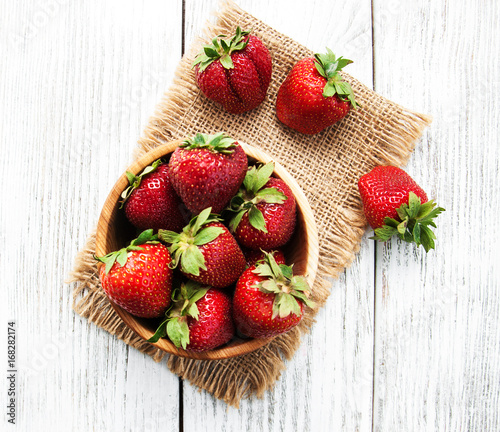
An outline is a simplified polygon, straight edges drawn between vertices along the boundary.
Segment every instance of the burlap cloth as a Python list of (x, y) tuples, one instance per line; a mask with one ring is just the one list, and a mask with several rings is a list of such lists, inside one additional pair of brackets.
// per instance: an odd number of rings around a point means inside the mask
[[(215, 24), (207, 24), (205, 40), (198, 40), (183, 58), (178, 66), (173, 84), (157, 107), (156, 113), (150, 120), (139, 143), (136, 157), (165, 142), (193, 136), (197, 132), (214, 133), (223, 130), (234, 138), (265, 150), (288, 170), (303, 189), (315, 214), (319, 235), (320, 256), (318, 276), (312, 291), (320, 309), (327, 299), (331, 283), (327, 278), (337, 277), (352, 261), (358, 249), (366, 224), (357, 187), (358, 178), (376, 165), (389, 164), (400, 166), (406, 162), (416, 141), (430, 122), (430, 117), (410, 111), (380, 96), (347, 74), (342, 74), (351, 84), (361, 108), (351, 112), (341, 122), (314, 136), (300, 134), (282, 125), (275, 116), (275, 101), (278, 88), (294, 64), (303, 57), (312, 55), (311, 51), (250, 15), (231, 2), (224, 2), (221, 7)], [(301, 337), (310, 327), (315, 319), (311, 313), (292, 331), (275, 339), (267, 345), (250, 354), (232, 359), (213, 361), (192, 360), (166, 354), (138, 337), (126, 327), (110, 305), (99, 283), (94, 253), (95, 235), (91, 234), (85, 248), (78, 254), (72, 278), (75, 283), (73, 308), (77, 313), (116, 336), (131, 346), (149, 355), (156, 361), (168, 358), (167, 364), (171, 371), (229, 404), (237, 407), (243, 397), (260, 396), (274, 385), (285, 366), (285, 359), (290, 359), (299, 346)], [(273, 58), (273, 75), (266, 100), (256, 109), (242, 115), (230, 115), (203, 96), (196, 85), (190, 65), (201, 44), (218, 34), (231, 34), (237, 26), (252, 30), (267, 46)]]

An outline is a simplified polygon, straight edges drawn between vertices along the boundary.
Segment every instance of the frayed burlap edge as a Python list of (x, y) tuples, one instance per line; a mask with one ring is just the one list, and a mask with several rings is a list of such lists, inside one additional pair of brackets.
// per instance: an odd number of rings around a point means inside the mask
[[(299, 347), (302, 335), (308, 331), (313, 323), (315, 314), (325, 303), (330, 292), (331, 280), (351, 264), (358, 250), (366, 225), (358, 196), (350, 195), (345, 198), (349, 203), (335, 214), (336, 219), (342, 223), (333, 225), (328, 233), (322, 232), (319, 225), (320, 253), (318, 274), (313, 290), (318, 307), (314, 312), (309, 310), (300, 324), (290, 332), (274, 339), (268, 344), (252, 353), (235, 358), (215, 361), (192, 360), (167, 354), (146, 342), (125, 326), (110, 304), (100, 286), (96, 263), (93, 257), (95, 246), (95, 233), (91, 234), (84, 249), (78, 254), (71, 278), (76, 283), (73, 308), (75, 312), (157, 361), (168, 358), (167, 364), (171, 371), (192, 384), (233, 406), (238, 407), (241, 400), (253, 396), (262, 397), (265, 391), (271, 389), (285, 368), (285, 360), (290, 359)], [(187, 136), (180, 125), (195, 104), (205, 102), (194, 82), (185, 80), (192, 72), (190, 66), (194, 54), (204, 40), (200, 38), (179, 64), (172, 86), (158, 106), (146, 129), (135, 154), (138, 157), (153, 148), (166, 142)], [(430, 117), (406, 109), (384, 99), (384, 103), (389, 105), (393, 114), (388, 128), (377, 151), (367, 157), (366, 168), (382, 164), (405, 165), (417, 140), (431, 121)], [(250, 21), (255, 24), (256, 20), (230, 1), (223, 1), (221, 11), (217, 15), (217, 24), (207, 24), (206, 35), (224, 33), (236, 23), (244, 24)], [(370, 90), (349, 75), (343, 74), (353, 87), (357, 95)], [(278, 45), (279, 35), (272, 31), (266, 43), (271, 48)], [(310, 51), (304, 48), (300, 55), (310, 55)], [(253, 25), (254, 30), (258, 33), (260, 25)], [(303, 138), (297, 133), (297, 141)], [(371, 97), (379, 97), (371, 92)], [(190, 105), (185, 100), (192, 100)]]

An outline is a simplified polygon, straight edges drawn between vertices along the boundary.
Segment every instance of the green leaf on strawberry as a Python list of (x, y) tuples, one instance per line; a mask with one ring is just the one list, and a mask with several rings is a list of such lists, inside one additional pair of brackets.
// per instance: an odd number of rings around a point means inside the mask
[(172, 307), (165, 313), (165, 318), (149, 341), (155, 343), (162, 337), (168, 337), (177, 348), (181, 348), (191, 351), (203, 351), (215, 348), (228, 342), (234, 335), (234, 325), (232, 319), (232, 307), (229, 295), (212, 287), (206, 286), (193, 281), (188, 281), (176, 289), (172, 297)]
[(346, 101), (347, 99), (355, 110), (359, 105), (355, 100), (354, 93), (349, 83), (343, 80), (343, 79), (339, 72), (346, 66), (352, 63), (352, 60), (346, 59), (342, 57), (337, 58), (333, 52), (327, 47), (327, 53), (320, 54), (318, 53), (315, 54), (315, 66), (317, 70), (327, 81), (323, 90), (323, 96), (326, 98), (331, 97), (337, 94), (341, 100)]
[(273, 310), (272, 319), (278, 316), (282, 318), (286, 317), (292, 313), (299, 316), (301, 312), (300, 306), (296, 299), (298, 299), (311, 308), (315, 306), (314, 302), (309, 299), (310, 293), (310, 288), (304, 276), (293, 276), (293, 267), (282, 264), (278, 265), (272, 253), (266, 253), (263, 262), (257, 265), (253, 271), (255, 274), (267, 278), (257, 284), (258, 289), (265, 293), (271, 293), (276, 295), (273, 304)]
[(163, 241), (172, 245), (168, 248), (172, 256), (172, 267), (174, 268), (180, 264), (182, 271), (198, 277), (201, 270), (207, 270), (205, 263), (205, 259), (198, 247), (206, 244), (214, 240), (225, 231), (223, 228), (214, 226), (205, 226), (212, 222), (219, 222), (220, 218), (217, 215), (211, 214), (211, 208), (209, 207), (193, 218), (181, 233), (165, 230), (159, 230), (158, 237)]
[(233, 69), (234, 65), (231, 58), (231, 53), (244, 49), (248, 43), (248, 39), (246, 38), (250, 33), (250, 31), (242, 31), (238, 25), (235, 35), (227, 41), (227, 35), (219, 35), (212, 39), (212, 44), (204, 46), (202, 51), (195, 58), (192, 67), (198, 65), (200, 71), (204, 71), (210, 64), (217, 60), (219, 60), (225, 69)]
[(219, 132), (212, 135), (208, 134), (198, 133), (191, 139), (187, 139), (182, 142), (179, 147), (189, 150), (196, 149), (207, 149), (215, 153), (232, 154), (237, 144), (237, 141), (227, 135), (223, 132)]
[(167, 321), (166, 328), (166, 334), (176, 347), (186, 349), (186, 346), (190, 343), (189, 334), (189, 328), (186, 319), (182, 319), (182, 317), (175, 317)]
[(404, 203), (396, 210), (399, 220), (387, 217), (384, 220), (384, 226), (374, 229), (375, 235), (372, 239), (383, 241), (389, 240), (393, 235), (397, 235), (401, 240), (408, 242), (413, 242), (418, 246), (422, 245), (426, 252), (435, 248), (434, 239), (437, 237), (429, 227), (437, 227), (433, 219), (445, 210), (441, 207), (436, 207), (436, 203), (432, 200), (426, 202), (422, 204), (420, 198), (414, 192), (409, 192), (409, 198), (408, 203)]
[(127, 200), (135, 189), (139, 187), (144, 176), (145, 176), (156, 170), (162, 163), (161, 159), (158, 159), (150, 165), (144, 168), (144, 169), (140, 174), (136, 175), (128, 171), (126, 172), (126, 176), (129, 182), (129, 186), (123, 191), (121, 195), (120, 208), (122, 208)]
[(259, 203), (263, 202), (271, 204), (281, 204), (288, 198), (285, 194), (275, 188), (264, 188), (274, 172), (274, 163), (270, 162), (259, 167), (253, 166), (249, 168), (243, 181), (242, 186), (237, 194), (232, 198), (228, 207), (224, 213), (230, 219), (229, 226), (231, 231), (235, 231), (244, 215), (248, 213), (248, 218), (251, 225), (262, 232), (267, 233), (266, 223), (263, 214), (256, 206)]
[(116, 261), (122, 268), (126, 264), (129, 251), (136, 251), (144, 249), (139, 245), (148, 244), (154, 244), (158, 243), (158, 236), (154, 234), (152, 229), (149, 229), (142, 232), (136, 239), (132, 240), (129, 245), (116, 251), (111, 252), (106, 255), (101, 257), (95, 256), (94, 258), (99, 261), (105, 264), (105, 273), (108, 274)]
[(269, 179), (272, 175), (274, 171), (274, 163), (271, 162), (266, 164), (259, 167), (254, 166), (249, 169), (244, 179), (243, 184), (248, 192), (255, 194), (267, 183)]
[[(251, 206), (248, 211), (248, 216), (250, 224), (255, 228), (266, 233), (268, 232), (266, 228), (266, 225), (264, 217), (262, 213), (257, 207), (253, 206)], [(242, 218), (245, 212), (243, 211), (244, 212), (240, 212)], [(236, 229), (237, 225), (236, 226), (232, 229)]]
[(197, 247), (193, 244), (188, 246), (183, 250), (179, 248), (177, 251), (177, 255), (173, 256), (175, 257), (179, 256), (182, 270), (187, 273), (198, 276), (201, 270), (206, 270), (205, 260), (203, 255)]
[(179, 288), (175, 289), (172, 295), (172, 305), (166, 313), (165, 318), (159, 325), (155, 333), (147, 342), (155, 343), (161, 338), (167, 336), (173, 342), (176, 347), (185, 349), (190, 342), (189, 331), (187, 320), (188, 316), (198, 320), (199, 314), (198, 308), (196, 302), (205, 296), (209, 288), (203, 287), (199, 284), (190, 280), (183, 284)]
[(275, 188), (266, 188), (258, 190), (255, 194), (256, 202), (260, 202), (264, 201), (270, 204), (279, 204), (283, 203), (286, 198), (286, 196)]

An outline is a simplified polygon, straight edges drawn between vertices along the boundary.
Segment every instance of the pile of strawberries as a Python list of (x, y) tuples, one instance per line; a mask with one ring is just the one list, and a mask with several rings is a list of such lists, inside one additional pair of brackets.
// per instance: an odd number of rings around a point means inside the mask
[[(130, 185), (122, 194), (124, 213), (140, 234), (125, 248), (97, 259), (104, 263), (100, 271), (102, 286), (111, 300), (135, 316), (156, 319), (164, 317), (151, 341), (167, 336), (178, 347), (195, 351), (209, 350), (229, 342), (236, 333), (247, 337), (266, 338), (288, 331), (300, 321), (305, 306), (313, 307), (305, 277), (294, 275), (292, 266), (287, 266), (281, 248), (290, 240), (296, 225), (296, 203), (290, 188), (280, 179), (273, 177), (274, 164), (249, 167), (245, 152), (235, 140), (221, 133), (209, 135), (199, 133), (178, 147), (167, 161), (158, 160), (137, 176), (127, 173)], [(257, 108), (265, 98), (272, 76), (272, 57), (260, 39), (238, 27), (233, 37), (218, 36), (197, 55), (193, 64), (196, 82), (204, 95), (219, 104), (229, 113), (238, 114)], [(302, 59), (292, 69), (279, 88), (276, 100), (276, 117), (288, 127), (304, 134), (316, 134), (345, 117), (352, 108), (358, 108), (351, 86), (343, 80), (340, 71), (352, 61), (334, 55), (328, 48), (326, 53)], [(378, 166), (360, 178), (358, 185), (367, 221), (375, 230), (375, 239), (386, 241), (393, 236), (423, 246), (427, 252), (434, 247), (434, 220), (442, 211), (403, 170), (390, 166)]]
[(291, 189), (283, 180), (273, 177), (274, 163), (249, 166), (247, 156), (238, 142), (222, 133), (211, 135), (198, 133), (194, 138), (185, 140), (171, 155), (168, 161), (156, 161), (137, 176), (127, 172), (130, 187), (122, 192), (122, 206), (127, 219), (140, 233), (127, 247), (98, 258), (103, 264), (100, 270), (101, 285), (110, 299), (134, 316), (146, 318), (164, 318), (150, 342), (166, 336), (178, 347), (194, 351), (209, 350), (229, 342), (237, 333), (244, 337), (265, 338), (284, 333), (301, 321), (305, 305), (313, 308), (308, 283), (303, 276), (293, 274), (293, 267), (286, 265), (282, 247), (288, 243), (294, 232), (296, 224), (296, 201)]

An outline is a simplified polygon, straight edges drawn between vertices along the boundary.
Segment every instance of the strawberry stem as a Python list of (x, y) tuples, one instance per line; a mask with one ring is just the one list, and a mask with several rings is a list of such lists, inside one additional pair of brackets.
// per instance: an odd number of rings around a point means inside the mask
[(339, 72), (346, 66), (353, 61), (342, 57), (337, 58), (333, 52), (327, 47), (327, 53), (322, 54), (316, 53), (315, 56), (315, 66), (317, 70), (327, 81), (323, 90), (323, 96), (326, 98), (331, 97), (337, 94), (340, 99), (344, 101), (348, 100), (355, 109), (359, 106), (356, 102), (352, 88), (348, 82), (344, 81)]
[(187, 321), (187, 317), (191, 317), (198, 320), (199, 312), (196, 302), (205, 296), (209, 288), (202, 286), (196, 282), (190, 280), (183, 284), (172, 293), (172, 305), (167, 311), (165, 315), (165, 319), (161, 322), (153, 336), (147, 341), (154, 343), (163, 337), (168, 336), (177, 348), (186, 348), (190, 341), (189, 329)]
[(139, 174), (137, 176), (127, 170), (126, 175), (129, 182), (129, 186), (123, 191), (121, 195), (120, 208), (122, 208), (127, 200), (135, 189), (139, 187), (144, 176), (145, 176), (156, 170), (162, 163), (161, 159), (159, 159), (149, 166), (145, 167), (143, 171)]
[(95, 259), (105, 264), (105, 271), (107, 275), (111, 269), (116, 262), (122, 267), (126, 264), (128, 256), (128, 252), (140, 250), (144, 249), (139, 245), (148, 244), (154, 244), (158, 243), (158, 239), (157, 235), (153, 234), (153, 230), (149, 229), (144, 231), (126, 247), (109, 253), (103, 257), (94, 256)]
[(234, 232), (245, 214), (248, 213), (249, 222), (255, 228), (267, 234), (266, 223), (261, 211), (255, 205), (261, 202), (265, 202), (271, 204), (282, 204), (287, 198), (285, 194), (275, 188), (264, 188), (274, 172), (274, 163), (270, 162), (259, 167), (254, 166), (248, 169), (239, 192), (232, 199), (225, 213), (229, 215), (230, 219), (229, 226), (231, 231)]
[(405, 242), (414, 243), (418, 246), (422, 245), (426, 252), (435, 248), (435, 241), (436, 237), (433, 231), (429, 227), (436, 227), (434, 220), (439, 214), (446, 210), (441, 207), (436, 207), (436, 203), (432, 200), (422, 204), (420, 198), (414, 193), (410, 191), (408, 204), (402, 204), (397, 210), (399, 220), (386, 217), (383, 226), (374, 230), (375, 235), (371, 239), (385, 242), (395, 235)]
[(182, 142), (179, 147), (189, 150), (198, 149), (206, 149), (216, 153), (229, 154), (233, 153), (235, 148), (238, 144), (235, 140), (224, 134), (224, 132), (220, 132), (213, 135), (198, 133), (191, 139), (187, 139)]
[(225, 69), (231, 69), (235, 67), (230, 56), (233, 52), (243, 50), (249, 42), (247, 37), (250, 33), (250, 31), (242, 31), (238, 25), (235, 35), (230, 39), (225, 35), (219, 35), (212, 39), (212, 44), (205, 45), (200, 53), (195, 58), (192, 67), (198, 66), (200, 72), (204, 71), (210, 64), (218, 59)]
[(168, 248), (172, 257), (171, 268), (175, 268), (180, 264), (181, 271), (198, 277), (200, 270), (206, 270), (205, 259), (198, 247), (215, 240), (218, 236), (224, 232), (224, 228), (214, 226), (208, 227), (206, 225), (212, 222), (217, 222), (221, 219), (216, 215), (211, 213), (211, 206), (192, 218), (188, 225), (184, 227), (181, 233), (159, 229), (158, 236), (163, 242), (171, 244)]
[(282, 264), (278, 265), (272, 253), (265, 252), (264, 261), (257, 265), (253, 272), (258, 275), (266, 278), (266, 280), (258, 283), (257, 286), (262, 292), (267, 293), (274, 294), (275, 298), (273, 304), (273, 319), (278, 316), (281, 318), (287, 317), (292, 313), (299, 316), (301, 313), (299, 301), (312, 308), (315, 307), (315, 303), (310, 300), (310, 288), (305, 277), (301, 276), (293, 276), (293, 267)]

